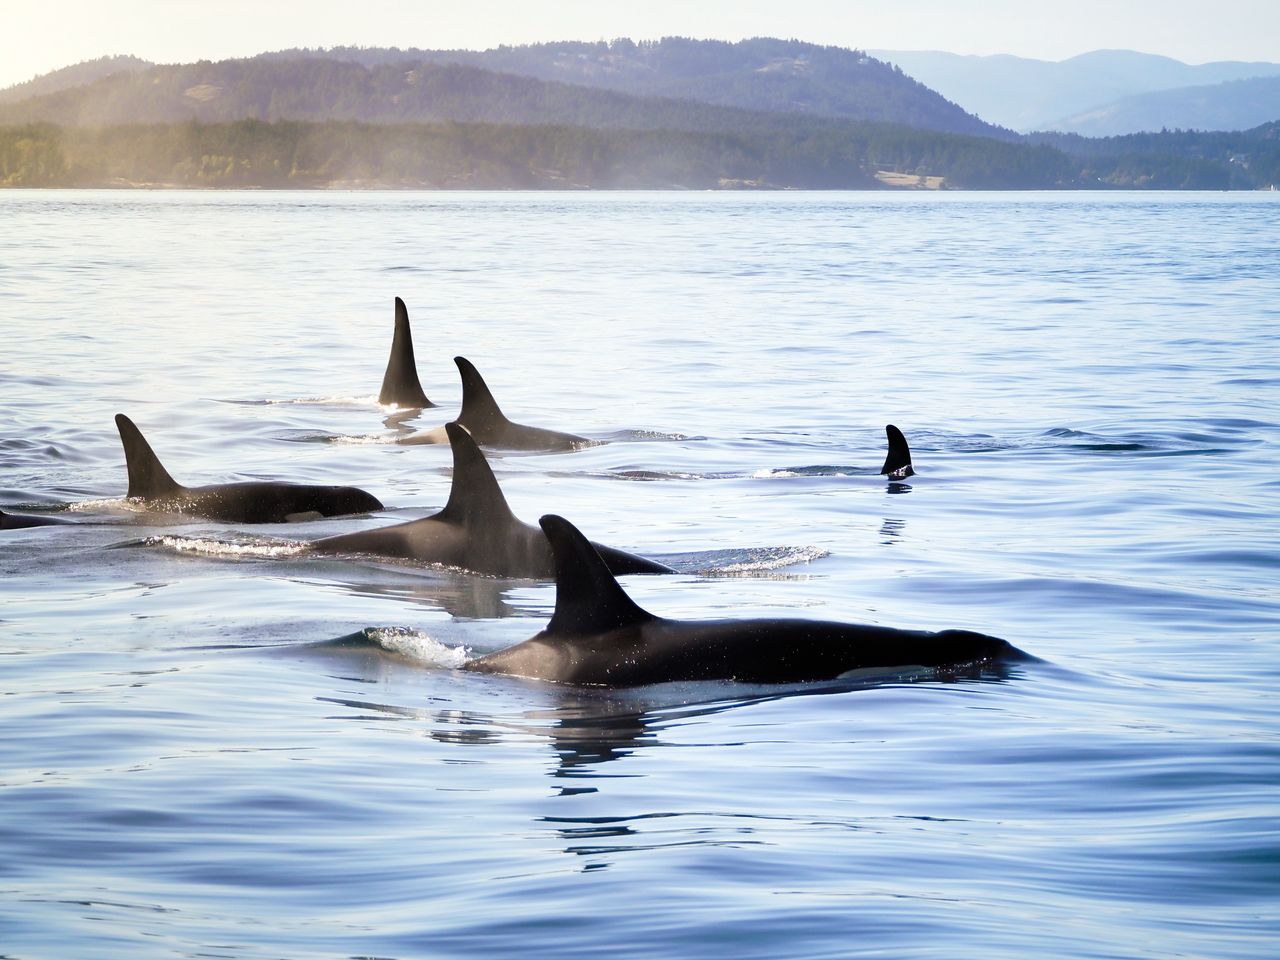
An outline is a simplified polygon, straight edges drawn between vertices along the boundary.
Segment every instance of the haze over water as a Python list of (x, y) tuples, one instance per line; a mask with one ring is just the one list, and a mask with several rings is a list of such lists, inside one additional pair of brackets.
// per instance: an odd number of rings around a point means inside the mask
[[(0, 954), (25, 958), (590, 956), (1239, 957), (1269, 956), (1280, 933), (1276, 785), (1280, 759), (1277, 420), (1280, 220), (1274, 194), (387, 194), (10, 192), (0, 195), (0, 508), (56, 511), (82, 525), (0, 533)], [(472, 359), (511, 418), (609, 441), (574, 453), (491, 458), (515, 514), (562, 513), (595, 540), (671, 562), (678, 576), (628, 578), (625, 587), (648, 610), (682, 618), (782, 615), (992, 632), (1045, 661), (952, 681), (917, 674), (778, 690), (718, 684), (598, 692), (457, 672), (464, 659), (532, 636), (551, 612), (553, 586), (388, 563), (299, 556), (303, 540), (428, 515), (448, 498), (448, 449), (393, 444), (396, 435), (441, 424), (458, 410), (455, 354)], [(144, 514), (128, 506), (115, 412), (131, 415), (177, 479), (190, 485), (259, 477), (363, 486), (389, 506), (386, 514), (256, 528)], [(396, 294), (408, 302), (424, 389), (441, 407), (405, 421), (376, 406)], [(877, 476), (889, 421), (912, 440), (918, 476), (893, 486)]]

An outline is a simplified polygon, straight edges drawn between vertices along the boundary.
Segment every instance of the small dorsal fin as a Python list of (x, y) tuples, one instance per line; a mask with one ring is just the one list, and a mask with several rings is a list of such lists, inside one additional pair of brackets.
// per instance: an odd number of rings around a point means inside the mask
[(149, 444), (134, 423), (124, 414), (116, 414), (115, 421), (120, 434), (126, 458), (129, 482), (127, 497), (150, 498), (172, 495), (184, 489), (171, 476), (163, 466)]
[(442, 521), (466, 525), (480, 523), (487, 525), (516, 521), (486, 459), (471, 435), (455, 421), (444, 425), (453, 452), (453, 474), (449, 499), (445, 506), (434, 518)]
[(424, 393), (417, 372), (411, 330), (406, 306), (401, 298), (395, 297), (395, 322), (392, 346), (379, 397), (379, 403), (409, 408), (425, 408), (434, 406)]
[(892, 479), (904, 479), (914, 474), (909, 447), (904, 434), (895, 426), (890, 424), (885, 427), (888, 443), (888, 451), (886, 459), (880, 473)]
[(461, 409), (456, 421), (473, 433), (496, 427), (508, 422), (477, 369), (464, 357), (458, 356), (453, 359), (459, 370), (463, 388), (463, 396)]
[(620, 586), (594, 547), (577, 528), (560, 516), (546, 515), (540, 519), (540, 524), (551, 545), (555, 560), (556, 578), (556, 601), (555, 610), (545, 632), (564, 635), (580, 635), (603, 632), (656, 619), (654, 615), (639, 607)]

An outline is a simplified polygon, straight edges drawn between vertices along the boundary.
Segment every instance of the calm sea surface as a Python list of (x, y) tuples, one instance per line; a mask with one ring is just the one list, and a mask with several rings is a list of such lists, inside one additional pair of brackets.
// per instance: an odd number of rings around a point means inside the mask
[[(1280, 204), (1272, 194), (575, 194), (3, 192), (0, 211), (0, 508), (71, 517), (80, 525), (0, 533), (0, 956), (15, 958), (671, 957), (806, 958), (1257, 958), (1275, 956), (1280, 919)], [(431, 514), (448, 498), (448, 448), (395, 445), (395, 437), (449, 420), (461, 397), (453, 356), (472, 359), (511, 418), (608, 441), (577, 452), (491, 458), (516, 515), (563, 514), (602, 543), (668, 560), (680, 574), (627, 579), (640, 604), (672, 617), (784, 615), (990, 632), (1043, 659), (987, 678), (768, 688), (699, 684), (606, 692), (458, 672), (457, 664), (535, 634), (553, 607), (553, 586), (409, 565), (299, 555), (304, 540)], [(176, 478), (191, 485), (254, 478), (361, 485), (388, 504), (386, 514), (257, 527), (141, 513), (129, 503), (114, 413), (132, 416)], [(407, 421), (376, 405), (397, 294), (409, 303), (423, 385), (440, 407)], [(890, 421), (912, 440), (918, 476), (899, 486), (877, 477)]]

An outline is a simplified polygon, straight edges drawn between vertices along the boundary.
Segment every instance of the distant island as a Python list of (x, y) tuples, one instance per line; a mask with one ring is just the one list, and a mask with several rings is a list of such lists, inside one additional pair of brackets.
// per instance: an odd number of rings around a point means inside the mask
[(766, 39), (729, 43), (670, 38), (657, 42), (570, 43), (498, 48), (492, 51), (293, 50), (227, 62), (160, 66), (126, 56), (87, 62), (0, 92), (0, 187), (576, 189), (1265, 189), (1280, 181), (1280, 122), (1240, 132), (1169, 132), (1097, 139), (1055, 134), (1020, 135), (985, 123), (883, 61), (859, 51)]

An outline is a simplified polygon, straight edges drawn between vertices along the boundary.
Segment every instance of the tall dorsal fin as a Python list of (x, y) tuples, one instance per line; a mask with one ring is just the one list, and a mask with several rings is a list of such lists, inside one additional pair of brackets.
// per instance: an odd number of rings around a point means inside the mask
[(434, 518), (442, 521), (461, 524), (491, 524), (516, 521), (486, 459), (471, 435), (455, 421), (445, 425), (453, 453), (453, 473), (449, 500), (445, 506)]
[(424, 393), (418, 376), (407, 309), (402, 299), (395, 297), (395, 322), (392, 346), (379, 397), (379, 403), (411, 408), (425, 408), (434, 406)]
[(886, 459), (880, 473), (894, 479), (904, 479), (913, 475), (913, 471), (909, 446), (903, 433), (895, 426), (891, 424), (885, 427), (888, 443), (888, 451)]
[(161, 497), (174, 494), (184, 489), (170, 475), (163, 466), (149, 444), (134, 423), (124, 414), (116, 414), (115, 421), (120, 434), (125, 454), (129, 481), (127, 497), (150, 498)]
[(564, 635), (579, 635), (599, 633), (656, 619), (654, 615), (638, 606), (623, 590), (594, 547), (579, 530), (566, 520), (556, 515), (544, 515), (539, 522), (551, 545), (554, 556), (556, 573), (556, 607), (545, 632)]
[(464, 357), (458, 356), (453, 359), (459, 370), (463, 388), (463, 397), (461, 410), (456, 420), (474, 434), (478, 430), (496, 427), (508, 422), (477, 369)]

